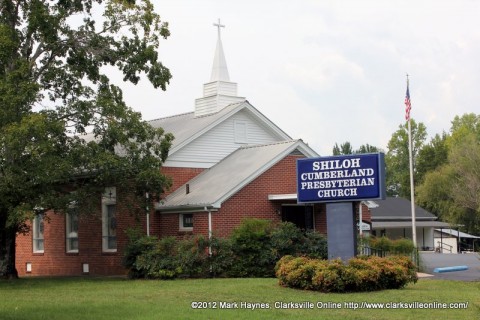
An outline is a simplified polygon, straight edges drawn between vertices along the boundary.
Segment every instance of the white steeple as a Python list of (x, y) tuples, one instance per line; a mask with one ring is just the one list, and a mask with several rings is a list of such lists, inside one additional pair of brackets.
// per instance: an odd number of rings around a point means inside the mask
[(225, 81), (230, 82), (229, 76), (222, 44), (221, 39), (221, 28), (226, 26), (221, 24), (219, 18), (218, 23), (212, 24), (218, 28), (218, 35), (215, 53), (210, 81)]
[(221, 28), (226, 26), (220, 23), (220, 18), (217, 23), (212, 24), (218, 28), (218, 35), (210, 82), (204, 84), (203, 97), (195, 100), (195, 116), (197, 117), (215, 113), (219, 111), (228, 105), (235, 102), (244, 101), (246, 98), (237, 96), (237, 84), (230, 81), (228, 70), (221, 40)]

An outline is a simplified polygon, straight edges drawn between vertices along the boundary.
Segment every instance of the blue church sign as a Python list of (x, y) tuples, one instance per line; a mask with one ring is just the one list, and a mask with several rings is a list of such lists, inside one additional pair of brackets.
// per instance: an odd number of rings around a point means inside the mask
[(374, 154), (363, 154), (313, 158), (306, 158), (297, 160), (297, 186), (298, 202), (310, 203), (313, 202), (326, 202), (355, 201), (373, 199), (385, 199), (385, 166), (383, 153), (376, 153)]

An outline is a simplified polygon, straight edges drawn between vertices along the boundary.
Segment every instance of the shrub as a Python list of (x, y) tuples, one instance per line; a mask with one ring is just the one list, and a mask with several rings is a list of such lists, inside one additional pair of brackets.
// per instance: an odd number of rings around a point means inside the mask
[(307, 231), (305, 234), (303, 243), (302, 243), (299, 254), (307, 256), (311, 258), (322, 259), (328, 259), (328, 247), (327, 240), (325, 236), (317, 232), (311, 231)]
[(232, 249), (232, 245), (230, 239), (225, 239), (214, 237), (212, 237), (210, 241), (211, 250), (211, 254), (208, 259), (208, 265), (209, 271), (211, 276), (216, 277), (223, 276), (231, 269), (234, 262), (234, 257)]
[(125, 249), (124, 255), (122, 263), (128, 270), (128, 274), (129, 278), (146, 278), (146, 269), (141, 270), (137, 268), (136, 261), (137, 261), (137, 257), (146, 252), (152, 251), (155, 247), (158, 240), (156, 237), (147, 237), (142, 234), (141, 230), (137, 229), (128, 229), (126, 232), (129, 240)]
[(275, 253), (271, 250), (270, 241), (270, 235), (272, 228), (270, 221), (259, 219), (244, 219), (238, 228), (234, 229), (231, 237), (234, 260), (231, 268), (228, 273), (232, 277), (268, 277), (273, 276), (273, 269), (275, 258)]
[(378, 257), (363, 257), (350, 259), (346, 265), (339, 259), (329, 261), (325, 260), (313, 259), (305, 257), (295, 258), (291, 256), (286, 256), (279, 260), (275, 268), (276, 275), (279, 280), (280, 285), (302, 289), (315, 290), (323, 292), (346, 292), (369, 291), (388, 289), (397, 289), (402, 288), (411, 282), (415, 283), (417, 280), (415, 266), (409, 258), (403, 256), (382, 258)]
[(397, 240), (392, 241), (392, 244), (391, 249), (393, 253), (400, 254), (404, 254), (408, 255), (412, 253), (413, 252), (415, 247), (414, 246), (413, 241), (409, 239), (402, 238)]
[(228, 275), (234, 277), (273, 277), (275, 264), (283, 255), (306, 256), (316, 258), (327, 258), (327, 246), (325, 237), (315, 232), (302, 233), (294, 224), (286, 222), (273, 225), (270, 220), (254, 219), (245, 219), (233, 232), (231, 237), (227, 239), (222, 239), (214, 237), (207, 239), (201, 236), (192, 237), (181, 240), (174, 238), (166, 238), (159, 240), (153, 237), (145, 237), (140, 230), (133, 230), (128, 233), (129, 240), (124, 259), (124, 266), (129, 269), (129, 276), (133, 278), (159, 278), (166, 279), (178, 277), (203, 277), (212, 276), (216, 277)]
[(304, 235), (299, 228), (292, 223), (288, 222), (282, 222), (275, 227), (271, 232), (270, 236), (270, 240), (271, 250), (273, 251), (274, 259), (277, 260), (286, 255), (296, 255), (302, 252), (303, 244), (306, 240)]
[(134, 267), (148, 278), (163, 279), (173, 279), (183, 272), (182, 271), (180, 264), (176, 256), (176, 239), (173, 237), (167, 237), (156, 241), (154, 248), (143, 252), (137, 258)]
[(177, 263), (182, 277), (205, 277), (208, 273), (208, 255), (209, 241), (202, 236), (195, 236), (178, 241), (175, 251)]

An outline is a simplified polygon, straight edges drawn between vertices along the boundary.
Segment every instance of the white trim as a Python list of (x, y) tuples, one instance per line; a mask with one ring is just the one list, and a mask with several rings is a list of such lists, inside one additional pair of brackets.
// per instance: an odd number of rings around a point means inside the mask
[[(193, 230), (193, 213), (180, 213), (179, 216), (179, 231), (188, 232), (194, 231)], [(185, 227), (184, 224), (184, 219), (183, 219), (185, 215), (191, 215), (192, 221), (192, 227)]]
[[(32, 221), (32, 245), (33, 253), (44, 253), (45, 244), (44, 233), (45, 224), (44, 223), (44, 213), (40, 213), (36, 215)], [(42, 245), (42, 249), (38, 249), (38, 245), (41, 241)], [(40, 228), (42, 230), (37, 230)]]
[[(79, 233), (78, 227), (79, 229), (78, 222), (78, 213), (74, 212), (67, 211), (65, 215), (65, 232), (66, 252), (69, 253), (78, 253), (79, 251), (79, 242), (78, 231)], [(70, 226), (72, 225), (72, 221), (71, 221), (73, 216), (75, 216), (77, 220), (76, 230), (70, 230)], [(75, 249), (70, 249), (70, 244), (69, 240), (71, 239), (76, 239), (77, 243), (77, 248)], [(71, 209), (76, 209), (74, 208), (68, 208)]]
[(193, 168), (207, 169), (210, 168), (216, 164), (218, 162), (200, 162), (188, 161), (190, 162), (182, 161), (172, 161), (167, 159), (162, 166), (163, 167)]
[(272, 201), (279, 200), (297, 200), (297, 194), (295, 193), (293, 194), (272, 194), (268, 195), (268, 200)]
[[(102, 252), (110, 252), (112, 253), (117, 252), (117, 243), (115, 244), (115, 248), (109, 248), (109, 237), (113, 237), (109, 235), (109, 228), (108, 223), (111, 221), (108, 221), (108, 207), (113, 205), (115, 209), (115, 218), (117, 221), (116, 205), (117, 201), (116, 192), (116, 187), (109, 187), (104, 189), (106, 190), (102, 196)], [(115, 238), (119, 228), (115, 225)]]

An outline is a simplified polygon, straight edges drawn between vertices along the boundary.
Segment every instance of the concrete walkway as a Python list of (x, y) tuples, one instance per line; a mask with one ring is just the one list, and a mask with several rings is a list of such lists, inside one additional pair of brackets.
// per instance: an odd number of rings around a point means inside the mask
[[(421, 252), (420, 255), (422, 269), (424, 273), (419, 273), (419, 278), (436, 279), (458, 280), (463, 281), (480, 281), (480, 256), (476, 253), (456, 254), (452, 254), (428, 252)], [(438, 267), (443, 267), (462, 266), (464, 265), (468, 266), (469, 270), (439, 273), (434, 273), (433, 270)]]

